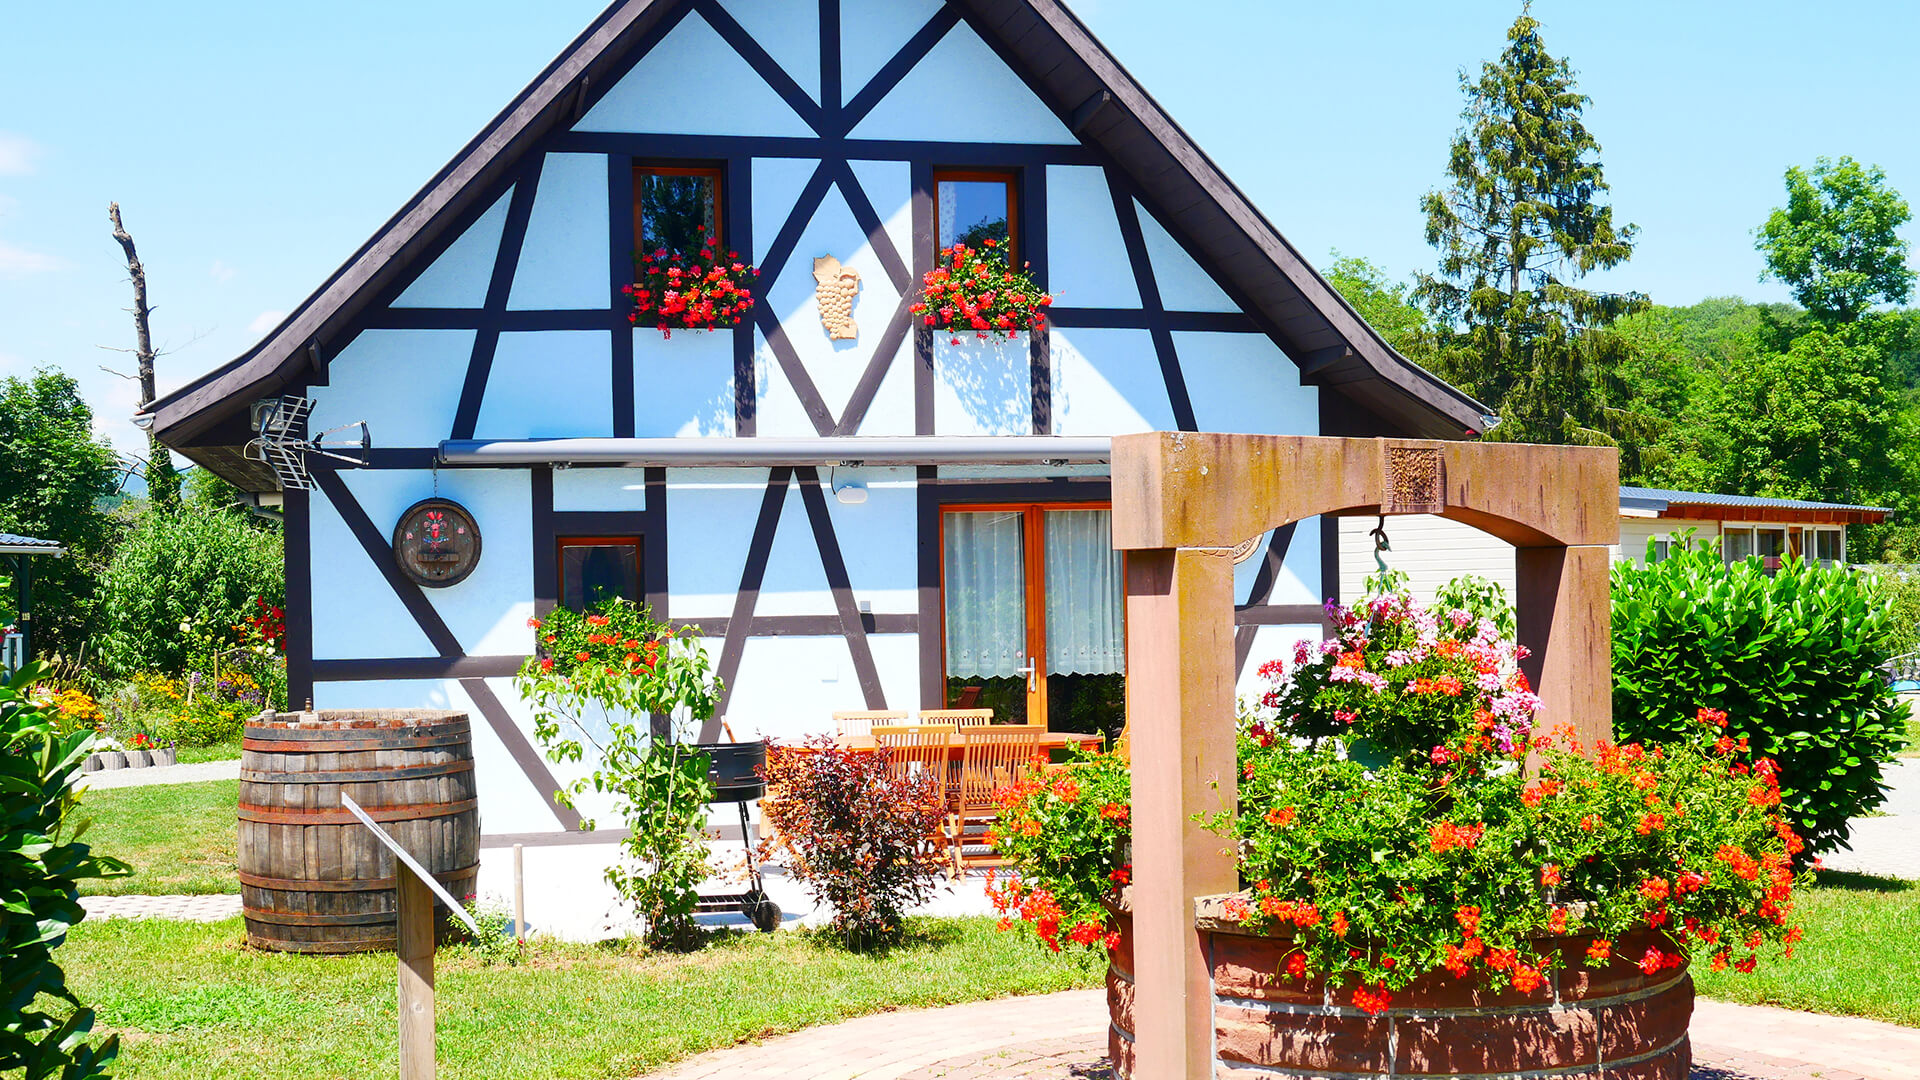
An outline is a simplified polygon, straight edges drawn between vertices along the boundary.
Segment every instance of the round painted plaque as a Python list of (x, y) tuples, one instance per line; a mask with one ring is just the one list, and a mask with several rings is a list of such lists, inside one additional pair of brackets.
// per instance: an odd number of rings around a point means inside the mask
[(481, 553), (481, 537), (473, 518), (463, 506), (450, 500), (434, 498), (416, 503), (401, 516), (393, 534), (393, 549), (398, 566), (409, 579), (424, 587), (446, 587), (460, 582), (474, 570)]

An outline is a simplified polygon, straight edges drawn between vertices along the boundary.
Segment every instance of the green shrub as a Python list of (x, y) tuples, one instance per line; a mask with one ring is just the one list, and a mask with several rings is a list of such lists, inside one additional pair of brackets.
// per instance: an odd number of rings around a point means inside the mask
[(1827, 569), (1790, 558), (1770, 577), (1756, 558), (1726, 566), (1713, 545), (1676, 548), (1666, 561), (1613, 566), (1612, 624), (1615, 732), (1621, 741), (1679, 742), (1699, 737), (1692, 721), (1697, 705), (1723, 710), (1729, 715), (1728, 736), (1749, 738), (1754, 754), (1778, 761), (1784, 812), (1815, 852), (1846, 845), (1849, 820), (1877, 806), (1884, 797), (1881, 769), (1902, 745), (1906, 713), (1876, 669), (1890, 657), (1889, 610), (1868, 579), (1843, 568)]
[(1895, 657), (1920, 649), (1920, 566), (1906, 565), (1879, 565), (1870, 568), (1877, 598), (1886, 601), (1891, 608), (1887, 648)]
[[(110, 1037), (96, 1047), (85, 1044), (95, 1016), (71, 991), (52, 951), (85, 915), (76, 895), (79, 880), (124, 875), (126, 868), (114, 860), (93, 855), (70, 820), (75, 801), (71, 789), (95, 738), (89, 729), (61, 735), (54, 715), (30, 701), (26, 690), (49, 674), (42, 665), (28, 665), (0, 687), (0, 1007), (0, 1074), (77, 1080), (98, 1075), (117, 1052), (117, 1039)], [(47, 997), (73, 1006), (64, 1019), (43, 1009)]]
[(256, 598), (276, 606), (284, 604), (285, 588), (280, 534), (252, 524), (244, 515), (188, 509), (169, 514), (147, 513), (116, 552), (98, 590), (99, 661), (120, 676), (142, 672), (181, 673), (195, 660), (195, 636), (182, 629), (184, 624), (217, 633), (223, 640), (258, 611)]

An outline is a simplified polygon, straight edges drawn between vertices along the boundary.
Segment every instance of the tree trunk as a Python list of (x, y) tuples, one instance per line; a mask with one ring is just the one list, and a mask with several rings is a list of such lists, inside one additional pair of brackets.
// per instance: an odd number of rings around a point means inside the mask
[[(124, 227), (118, 205), (116, 201), (108, 206), (114, 237), (123, 250), (134, 291), (134, 306), (130, 309), (135, 320), (137, 370), (142, 410), (156, 399), (154, 362), (155, 356), (150, 333), (150, 308), (148, 304), (144, 267), (138, 257), (133, 239)], [(177, 509), (180, 503), (180, 482), (171, 460), (171, 451), (150, 433), (148, 461), (145, 472), (150, 503), (156, 508), (166, 510)]]

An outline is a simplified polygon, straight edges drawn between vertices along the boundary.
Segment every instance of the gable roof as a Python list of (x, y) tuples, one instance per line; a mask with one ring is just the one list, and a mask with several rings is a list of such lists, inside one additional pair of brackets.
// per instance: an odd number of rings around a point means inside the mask
[[(1086, 144), (1107, 155), (1147, 202), (1249, 306), (1249, 312), (1300, 367), (1303, 381), (1336, 391), (1406, 435), (1457, 439), (1483, 433), (1491, 420), (1485, 407), (1395, 352), (1310, 265), (1058, 0), (949, 0), (979, 33)], [(576, 121), (594, 91), (612, 84), (621, 61), (676, 9), (695, 0), (616, 0), (495, 118), (312, 294), (250, 351), (151, 403), (144, 415), (160, 440), (232, 479), (260, 483), (266, 474), (241, 454), (248, 404), (324, 371), (324, 353), (379, 293), (415, 263), (543, 137)]]
[(1622, 486), (1619, 491), (1622, 511), (1634, 510), (1665, 518), (1713, 518), (1727, 520), (1757, 519), (1825, 523), (1878, 523), (1894, 512), (1891, 508), (1854, 504), (1840, 504), (1805, 500)]

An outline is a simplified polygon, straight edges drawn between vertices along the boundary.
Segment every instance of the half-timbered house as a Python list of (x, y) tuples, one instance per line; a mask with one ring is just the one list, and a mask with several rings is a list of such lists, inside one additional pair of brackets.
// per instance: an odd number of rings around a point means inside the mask
[[(735, 737), (793, 737), (829, 729), (833, 710), (937, 707), (962, 698), (1062, 728), (1116, 724), (1125, 671), (1118, 557), (1108, 545), (1106, 437), (1146, 429), (1463, 438), (1485, 430), (1483, 408), (1388, 348), (1058, 0), (621, 0), (610, 7), (374, 236), (254, 349), (151, 405), (141, 420), (183, 454), (285, 508), (291, 699), (321, 706), (455, 707), (473, 713), (486, 845), (583, 843), (575, 815), (550, 799), (558, 768), (541, 759), (508, 678), (533, 646), (527, 617), (600, 588), (625, 592), (674, 622), (697, 624), (727, 688), (721, 718)], [(739, 328), (670, 335), (629, 321), (634, 250), (696, 222), (761, 269), (752, 317)], [(942, 244), (999, 235), (1054, 298), (1049, 325), (1006, 344), (933, 332), (908, 312)], [(1321, 630), (1320, 604), (1339, 580), (1333, 523), (1309, 520), (1259, 539), (1239, 568), (1238, 652), (1245, 671)], [(259, 403), (289, 396), (314, 401), (308, 432), (364, 421), (372, 446), (357, 463), (306, 454), (312, 489), (286, 485), (244, 450), (263, 424)], [(477, 560), (457, 583), (422, 581), (394, 559), (394, 529), (404, 512), (431, 497), (458, 503), (481, 535)], [(850, 328), (823, 304), (829, 294), (852, 297)]]

